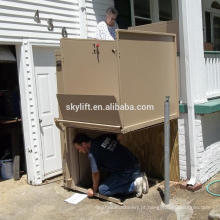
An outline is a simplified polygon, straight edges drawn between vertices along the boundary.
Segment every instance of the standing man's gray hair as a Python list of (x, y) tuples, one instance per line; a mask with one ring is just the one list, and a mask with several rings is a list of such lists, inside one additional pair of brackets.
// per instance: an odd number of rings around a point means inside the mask
[(113, 7), (109, 7), (108, 9), (107, 7), (106, 14), (113, 14), (117, 16), (118, 16), (118, 12), (117, 9), (116, 9)]

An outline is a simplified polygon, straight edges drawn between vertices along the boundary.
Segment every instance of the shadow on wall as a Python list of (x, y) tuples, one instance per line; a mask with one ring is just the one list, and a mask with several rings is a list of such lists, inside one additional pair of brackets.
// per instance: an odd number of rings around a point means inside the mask
[(209, 146), (218, 142), (220, 143), (220, 138), (219, 134), (220, 128), (220, 112), (216, 112), (216, 113), (204, 115), (201, 120), (202, 132), (204, 148), (206, 149)]
[(105, 12), (108, 7), (112, 7), (114, 4), (112, 0), (105, 0), (101, 1), (97, 0), (92, 0), (91, 2), (91, 6), (94, 11), (94, 17), (97, 23), (99, 23), (101, 21), (105, 20)]

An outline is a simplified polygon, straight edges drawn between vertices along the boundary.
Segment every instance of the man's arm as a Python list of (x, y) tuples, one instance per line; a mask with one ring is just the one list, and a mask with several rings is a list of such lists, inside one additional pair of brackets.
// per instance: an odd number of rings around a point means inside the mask
[(100, 178), (100, 173), (95, 159), (93, 155), (94, 154), (89, 153), (88, 157), (90, 161), (90, 165), (92, 170), (92, 174), (93, 188), (88, 189), (88, 192), (87, 193), (89, 197), (93, 197), (94, 193), (95, 193), (99, 190), (98, 189)]
[(99, 171), (97, 172), (92, 172), (92, 178), (93, 184), (93, 188), (89, 188), (87, 193), (89, 197), (93, 197), (94, 196), (94, 192), (95, 194), (98, 190), (99, 183), (100, 179), (100, 175)]
[(98, 190), (98, 189), (100, 178), (100, 172), (99, 171), (97, 172), (92, 173), (93, 186), (93, 190), (95, 194)]

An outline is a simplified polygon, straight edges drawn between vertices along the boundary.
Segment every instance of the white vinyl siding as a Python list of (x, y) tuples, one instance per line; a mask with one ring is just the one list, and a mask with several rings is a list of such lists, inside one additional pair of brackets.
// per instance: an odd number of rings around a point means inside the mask
[(99, 22), (105, 19), (105, 12), (108, 7), (110, 7), (114, 6), (114, 0), (86, 0), (85, 2), (86, 8), (87, 24), (88, 38), (94, 38), (95, 36), (96, 29), (98, 21)]
[[(68, 35), (68, 37), (75, 38), (80, 36), (79, 8), (78, 0), (53, 0), (34, 0), (30, 1), (26, 0), (0, 0), (0, 38), (8, 37), (15, 38), (27, 38), (45, 40), (53, 40), (57, 41), (62, 37), (61, 30), (62, 32), (62, 27), (66, 27)], [(47, 21), (49, 18), (53, 19), (53, 23), (54, 27), (53, 31), (49, 31)], [(36, 23), (34, 20), (34, 15), (38, 9), (41, 23)]]
[[(41, 184), (44, 179), (56, 175), (61, 172), (61, 163), (57, 165), (57, 160), (48, 164), (45, 151), (50, 153), (58, 150), (53, 148), (52, 139), (52, 132), (46, 137), (49, 142), (44, 145), (44, 140), (41, 134), (39, 119), (40, 100), (39, 99), (41, 88), (37, 82), (37, 76), (40, 65), (35, 61), (43, 57), (42, 53), (35, 51), (53, 51), (59, 45), (59, 41), (62, 37), (62, 27), (66, 27), (68, 38), (86, 38), (89, 32), (90, 37), (94, 34), (98, 20), (99, 21), (105, 17), (105, 11), (107, 7), (113, 6), (113, 0), (92, 0), (85, 2), (87, 0), (0, 0), (0, 38), (1, 44), (17, 44), (17, 54), (19, 69), (19, 82), (21, 94), (22, 112), (22, 116), (24, 131), (25, 150), (27, 162), (28, 183), (35, 185)], [(44, 58), (45, 64), (43, 71), (44, 74), (51, 73), (48, 69), (55, 73), (55, 59), (52, 52)], [(49, 32), (47, 19), (53, 19), (54, 30)], [(41, 23), (34, 22), (34, 16), (38, 9)], [(52, 66), (50, 60), (54, 60)], [(55, 92), (52, 92), (53, 96), (55, 97)], [(36, 55), (33, 57), (33, 52)]]

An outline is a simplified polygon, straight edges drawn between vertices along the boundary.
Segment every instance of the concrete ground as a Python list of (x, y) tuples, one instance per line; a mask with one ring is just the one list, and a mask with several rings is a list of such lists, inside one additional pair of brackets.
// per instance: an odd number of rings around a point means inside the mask
[[(75, 219), (80, 220), (105, 220), (124, 219), (128, 220), (133, 219), (138, 220), (145, 219), (166, 219), (170, 220), (177, 219), (198, 219), (200, 220), (207, 219), (209, 213), (211, 209), (220, 205), (220, 197), (215, 197), (207, 193), (205, 189), (206, 183), (198, 192), (190, 192), (179, 188), (179, 186), (173, 183), (171, 189), (171, 199), (169, 205), (164, 205), (161, 199), (159, 187), (163, 189), (163, 184), (161, 183), (150, 188), (150, 192), (141, 199), (137, 198), (129, 198), (124, 201), (124, 206), (120, 206), (112, 203), (95, 199), (86, 199), (76, 205), (72, 205), (64, 202), (65, 199), (71, 196), (74, 192), (65, 190), (62, 186), (62, 181), (59, 181), (40, 186), (31, 186), (26, 183), (26, 175), (21, 180), (16, 182), (11, 180), (0, 182), (0, 220), (40, 220), (71, 220)], [(215, 193), (220, 193), (220, 184), (218, 183), (211, 188)], [(209, 182), (215, 179), (220, 179), (220, 173), (213, 178)]]

